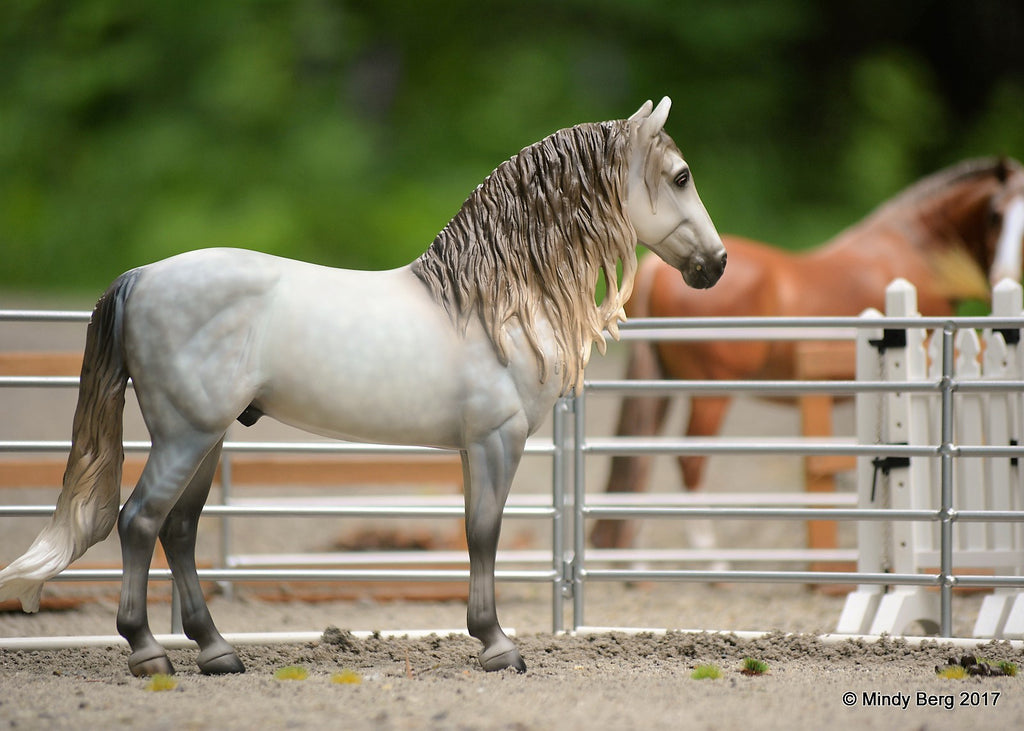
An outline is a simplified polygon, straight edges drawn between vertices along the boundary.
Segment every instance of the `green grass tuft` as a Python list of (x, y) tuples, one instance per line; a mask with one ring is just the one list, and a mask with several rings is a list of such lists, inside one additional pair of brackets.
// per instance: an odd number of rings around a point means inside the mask
[(709, 665), (700, 665), (696, 666), (691, 674), (691, 678), (696, 680), (711, 679), (719, 679), (721, 676), (721, 671), (717, 666), (708, 664)]
[(745, 675), (757, 676), (762, 675), (768, 672), (769, 667), (767, 663), (750, 657), (748, 657), (743, 660), (743, 666), (740, 672)]
[(967, 669), (960, 665), (948, 665), (937, 669), (937, 676), (948, 679), (962, 679), (967, 677)]

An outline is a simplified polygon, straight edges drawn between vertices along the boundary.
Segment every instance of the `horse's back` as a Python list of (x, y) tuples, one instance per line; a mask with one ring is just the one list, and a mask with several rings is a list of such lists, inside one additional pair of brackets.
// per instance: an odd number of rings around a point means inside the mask
[[(790, 252), (742, 237), (724, 236), (730, 262), (718, 286), (709, 290), (694, 290), (686, 287), (676, 271), (658, 260), (651, 265), (657, 267), (647, 291), (634, 294), (647, 299), (647, 313), (654, 317), (783, 317), (856, 316), (868, 307), (883, 308), (885, 287), (896, 275), (927, 284), (929, 272), (926, 261), (885, 223), (872, 219), (839, 234), (826, 245), (803, 252)], [(793, 343), (760, 341), (683, 341), (660, 343), (657, 348), (665, 374), (677, 378), (792, 378), (795, 354)], [(933, 289), (925, 286), (920, 304), (922, 311), (941, 315), (949, 309), (946, 302), (931, 295)], [(871, 254), (875, 252), (902, 252), (902, 256)]]

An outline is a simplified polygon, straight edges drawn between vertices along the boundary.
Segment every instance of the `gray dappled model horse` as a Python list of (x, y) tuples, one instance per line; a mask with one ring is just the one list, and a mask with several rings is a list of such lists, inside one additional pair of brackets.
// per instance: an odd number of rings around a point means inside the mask
[[(153, 444), (143, 474), (117, 519), (124, 569), (116, 626), (132, 647), (128, 665), (135, 676), (174, 672), (171, 663), (149, 629), (146, 602), (148, 570), (158, 536), (182, 598), (184, 632), (199, 645), (198, 667), (206, 674), (243, 672), (243, 664), (212, 622), (197, 576), (194, 554), (197, 524), (219, 457), (226, 428), (237, 419), (248, 425), (264, 414), (314, 433), (353, 440), (436, 446), (461, 450), (470, 570), (467, 629), (484, 644), (478, 660), (485, 670), (525, 669), (525, 662), (496, 619), (494, 565), (503, 507), (527, 438), (545, 419), (558, 396), (578, 387), (593, 344), (604, 348), (603, 329), (615, 334), (636, 270), (636, 243), (641, 241), (678, 270), (691, 287), (708, 288), (721, 278), (726, 252), (692, 182), (687, 163), (663, 128), (672, 102), (666, 97), (655, 109), (649, 100), (630, 119), (583, 125), (556, 132), (500, 165), (474, 192), (422, 256), (404, 268), (375, 272), (338, 270), (242, 250), (202, 249), (132, 270), (119, 277), (98, 302), (89, 325), (69, 459), (54, 517), (25, 554), (0, 573), (0, 599), (19, 597), (26, 612), (37, 610), (42, 585), (110, 533), (117, 516), (122, 464), (122, 415), (127, 378), (131, 378)], [(608, 286), (604, 301), (596, 305), (595, 288), (602, 273)], [(617, 285), (616, 264), (622, 262), (621, 285)]]

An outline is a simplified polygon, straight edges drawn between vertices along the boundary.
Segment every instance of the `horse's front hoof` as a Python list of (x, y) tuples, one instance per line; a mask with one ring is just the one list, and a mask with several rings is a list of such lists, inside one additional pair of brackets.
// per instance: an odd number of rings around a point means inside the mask
[(208, 675), (236, 674), (245, 672), (245, 666), (234, 651), (228, 651), (223, 654), (210, 658), (204, 658), (201, 653), (197, 662), (200, 670), (203, 674)]
[(499, 671), (511, 668), (518, 673), (525, 673), (527, 668), (525, 663), (517, 649), (513, 648), (494, 655), (489, 655), (487, 651), (481, 653), (479, 660), (482, 667), (485, 671), (490, 672)]
[(137, 677), (149, 677), (160, 674), (167, 675), (174, 675), (174, 668), (166, 654), (161, 650), (157, 651), (149, 650), (141, 650), (131, 654), (128, 661), (130, 671)]

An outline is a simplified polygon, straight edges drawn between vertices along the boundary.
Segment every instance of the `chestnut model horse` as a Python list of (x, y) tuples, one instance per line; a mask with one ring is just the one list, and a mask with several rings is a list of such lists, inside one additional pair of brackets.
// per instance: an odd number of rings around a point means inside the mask
[[(989, 298), (989, 286), (1006, 277), (1020, 281), (1024, 214), (1024, 168), (1013, 159), (979, 159), (962, 162), (919, 181), (822, 246), (795, 254), (740, 237), (724, 236), (730, 263), (719, 288), (701, 293), (682, 287), (673, 271), (652, 256), (642, 259), (628, 313), (632, 317), (798, 316), (856, 316), (868, 307), (883, 308), (885, 287), (896, 277), (906, 278), (917, 287), (919, 311), (925, 316), (952, 314), (960, 300)], [(796, 345), (791, 342), (749, 341), (641, 342), (631, 343), (627, 379), (794, 379)], [(666, 414), (669, 397), (624, 397), (621, 408), (617, 435), (648, 436), (659, 433)], [(686, 436), (698, 437), (718, 434), (731, 400), (728, 396), (691, 397)], [(613, 459), (607, 491), (644, 491), (651, 457), (620, 456)], [(605, 548), (631, 547), (637, 525), (626, 521), (598, 520), (591, 537), (595, 546)], [(706, 456), (679, 457), (685, 487), (693, 491), (701, 486)], [(711, 547), (715, 543), (707, 521), (686, 521), (694, 546)]]

